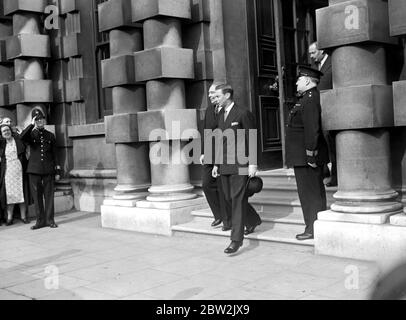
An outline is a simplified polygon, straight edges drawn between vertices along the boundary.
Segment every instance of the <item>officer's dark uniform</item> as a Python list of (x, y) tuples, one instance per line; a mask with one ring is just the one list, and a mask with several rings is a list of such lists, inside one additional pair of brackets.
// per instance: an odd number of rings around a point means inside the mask
[[(293, 109), (291, 110), (289, 115), (286, 133), (286, 156), (287, 166), (294, 168), (300, 202), (302, 207), (306, 227), (305, 232), (307, 238), (313, 235), (313, 225), (317, 217), (318, 212), (326, 210), (326, 195), (323, 180), (323, 165), (329, 162), (327, 145), (323, 135), (321, 123), (321, 117), (320, 94), (316, 87), (305, 92)], [(306, 67), (299, 67), (299, 76), (311, 76), (319, 79), (321, 73), (317, 70)], [(309, 163), (316, 164), (318, 168), (312, 168)], [(304, 236), (299, 234), (297, 238), (301, 240), (299, 236)]]
[[(37, 220), (36, 225), (31, 228), (36, 229), (47, 226), (53, 227), (57, 227), (54, 220), (54, 186), (55, 170), (57, 162), (56, 155), (56, 139), (54, 134), (44, 129), (34, 129), (34, 125), (30, 124), (21, 134), (21, 139), (27, 143), (30, 147), (30, 155), (27, 170), (29, 176), (30, 188), (34, 202)], [(36, 117), (44, 117), (41, 111), (37, 109), (32, 112), (32, 118)], [(44, 199), (45, 201), (45, 209), (44, 206)]]

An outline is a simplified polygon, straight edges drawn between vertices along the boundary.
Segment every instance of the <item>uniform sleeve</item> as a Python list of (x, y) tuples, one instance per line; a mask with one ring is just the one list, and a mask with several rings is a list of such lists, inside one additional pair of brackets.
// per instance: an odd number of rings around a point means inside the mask
[(59, 164), (57, 154), (56, 139), (55, 135), (51, 133), (52, 149), (52, 154), (55, 166), (58, 166)]
[(23, 130), (23, 131), (20, 135), (20, 139), (25, 142), (29, 144), (30, 142), (31, 144), (31, 133), (34, 128), (34, 125), (30, 124), (27, 128)]
[(316, 157), (318, 153), (317, 147), (320, 133), (321, 133), (320, 123), (321, 123), (320, 119), (321, 117), (319, 105), (315, 100), (309, 98), (303, 106), (303, 119), (304, 127), (305, 145), (307, 160), (308, 163), (316, 163)]

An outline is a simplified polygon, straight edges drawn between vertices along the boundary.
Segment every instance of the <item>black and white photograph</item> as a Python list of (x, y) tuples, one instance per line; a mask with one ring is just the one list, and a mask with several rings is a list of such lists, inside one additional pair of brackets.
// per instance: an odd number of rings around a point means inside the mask
[(152, 319), (259, 319), (258, 312), (271, 310), (262, 301), (406, 300), (406, 81), (406, 0), (0, 0), (0, 302), (17, 300), (74, 301), (137, 301)]

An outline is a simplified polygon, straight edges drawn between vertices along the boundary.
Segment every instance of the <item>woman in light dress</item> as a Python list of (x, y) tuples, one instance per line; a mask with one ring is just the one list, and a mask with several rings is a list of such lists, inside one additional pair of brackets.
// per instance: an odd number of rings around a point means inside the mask
[(13, 224), (13, 211), (16, 204), (20, 206), (21, 219), (25, 224), (29, 223), (27, 216), (27, 211), (26, 198), (24, 195), (24, 186), (25, 182), (24, 175), (27, 163), (25, 146), (17, 135), (13, 133), (11, 126), (3, 122), (0, 127), (0, 131), (2, 139), (0, 141), (0, 155), (1, 159), (0, 182), (0, 198), (3, 211), (7, 210), (7, 220), (6, 225), (8, 226)]

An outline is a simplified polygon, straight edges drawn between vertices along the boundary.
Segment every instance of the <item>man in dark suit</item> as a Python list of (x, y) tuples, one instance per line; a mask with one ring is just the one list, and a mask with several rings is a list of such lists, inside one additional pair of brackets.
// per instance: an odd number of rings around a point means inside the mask
[[(27, 169), (29, 177), (30, 188), (34, 203), (36, 214), (36, 224), (30, 229), (34, 230), (48, 226), (52, 228), (57, 228), (54, 218), (54, 185), (55, 173), (61, 168), (57, 165), (56, 150), (56, 139), (54, 134), (45, 129), (46, 120), (43, 112), (39, 109), (32, 110), (32, 122), (21, 134), (21, 139), (30, 146), (30, 156)], [(44, 206), (44, 199), (45, 201), (45, 209)]]
[[(255, 227), (261, 224), (261, 219), (253, 207), (248, 204), (248, 197), (246, 191), (247, 183), (249, 177), (253, 177), (257, 174), (256, 155), (256, 150), (250, 154), (250, 133), (257, 130), (254, 117), (250, 111), (235, 104), (233, 100), (233, 88), (229, 85), (222, 85), (215, 88), (219, 90), (218, 97), (218, 104), (224, 108), (224, 110), (219, 119), (219, 129), (221, 130), (222, 140), (219, 146), (216, 146), (216, 164), (213, 169), (213, 177), (220, 177), (224, 192), (227, 200), (231, 203), (232, 213), (232, 220), (231, 243), (225, 250), (226, 254), (236, 253), (243, 243), (244, 233), (248, 234), (254, 232)], [(252, 143), (251, 147), (255, 148), (257, 143), (256, 138)], [(246, 230), (244, 231), (244, 226), (246, 226)]]
[[(225, 110), (217, 104), (216, 87), (222, 83), (218, 82), (214, 82), (209, 89), (209, 98), (211, 103), (206, 110), (202, 138), (202, 154), (200, 161), (203, 166), (202, 179), (202, 187), (211, 210), (215, 219), (211, 225), (212, 227), (216, 227), (223, 223), (222, 231), (231, 230), (231, 208), (226, 201), (220, 180), (213, 177), (212, 172), (214, 164), (215, 147), (212, 132), (218, 128), (219, 115)], [(205, 151), (205, 143), (209, 149)]]
[[(309, 46), (309, 54), (311, 59), (313, 63), (312, 67), (320, 71), (323, 75), (320, 79), (318, 86), (319, 91), (325, 90), (329, 90), (333, 88), (332, 77), (332, 68), (331, 57), (326, 53), (322, 50), (318, 50), (316, 41)], [(323, 131), (323, 133), (327, 143), (329, 152), (329, 156), (331, 163), (331, 172), (330, 174), (327, 168), (327, 176), (330, 175), (330, 180), (326, 184), (327, 187), (337, 186), (337, 174), (336, 151), (335, 141), (336, 133), (333, 131)]]
[(320, 71), (302, 65), (299, 69), (299, 76), (296, 84), (298, 93), (300, 97), (299, 101), (290, 112), (288, 119), (288, 123), (286, 133), (286, 159), (288, 167), (293, 167), (297, 184), (299, 197), (303, 212), (306, 227), (305, 232), (296, 236), (297, 240), (302, 240), (313, 239), (313, 225), (317, 218), (318, 212), (326, 210), (326, 194), (323, 182), (323, 165), (328, 163), (328, 149), (322, 132), (321, 121), (321, 117), (320, 94), (317, 88), (317, 85), (321, 75)]

